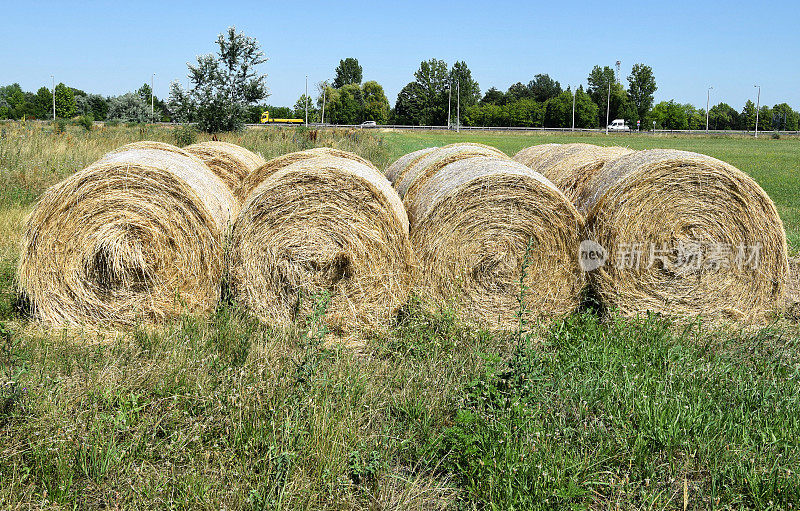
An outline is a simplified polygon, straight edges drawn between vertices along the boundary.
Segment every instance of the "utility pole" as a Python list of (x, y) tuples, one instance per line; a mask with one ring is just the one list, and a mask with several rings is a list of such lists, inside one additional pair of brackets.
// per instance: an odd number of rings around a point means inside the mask
[(304, 98), (305, 108), (305, 125), (308, 126), (308, 77), (306, 74), (305, 87), (305, 94)]
[(326, 97), (327, 83), (328, 82), (324, 82), (323, 85), (323, 102), (322, 109), (321, 122), (324, 126), (324, 114)]
[(608, 134), (608, 130), (610, 111), (610, 93), (611, 85), (610, 81), (608, 87), (607, 108), (607, 112), (606, 127), (605, 131), (606, 135)]
[(151, 123), (155, 122), (154, 121), (154, 79), (155, 73), (153, 73), (151, 77)]
[(710, 96), (710, 92), (713, 88), (713, 86), (709, 86), (707, 90), (707, 98), (706, 119), (706, 134), (710, 133), (709, 132), (709, 112)]
[(448, 84), (448, 120), (447, 125), (449, 131), (451, 127), (451, 96), (452, 82), (451, 82), (449, 83)]
[(572, 130), (574, 133), (575, 129), (575, 111), (576, 95), (576, 91), (573, 91), (572, 117)]
[(755, 85), (753, 86), (758, 88), (758, 92), (756, 110), (756, 117), (755, 134), (755, 138), (759, 137), (758, 136), (758, 125), (759, 119), (760, 97), (760, 89), (761, 89), (760, 85)]
[(457, 118), (456, 131), (460, 133), (460, 79), (457, 83)]
[(52, 96), (53, 116), (53, 117), (54, 122), (56, 118), (55, 97), (55, 92), (54, 75), (51, 75), (52, 85), (53, 86), (52, 91)]

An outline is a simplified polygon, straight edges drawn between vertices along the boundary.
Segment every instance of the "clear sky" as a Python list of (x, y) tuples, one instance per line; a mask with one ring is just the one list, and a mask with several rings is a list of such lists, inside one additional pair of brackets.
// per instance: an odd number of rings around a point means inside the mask
[(255, 2), (207, 1), (46, 2), (1, 0), (0, 84), (19, 82), (27, 91), (50, 85), (50, 77), (88, 92), (116, 95), (137, 89), (155, 73), (155, 94), (166, 98), (170, 82), (177, 79), (186, 84), (186, 64), (199, 54), (212, 52), (217, 35), (231, 25), (259, 40), (269, 60), (262, 68), (268, 76), (271, 104), (292, 106), (303, 90), (306, 73), (311, 84), (332, 77), (340, 58), (356, 57), (364, 69), (364, 80), (376, 80), (383, 85), (392, 106), (400, 89), (411, 80), (422, 59), (465, 60), (484, 93), (492, 85), (502, 90), (518, 81), (526, 83), (537, 73), (547, 73), (564, 86), (584, 84), (593, 65), (612, 65), (620, 59), (623, 81), (633, 64), (641, 62), (653, 67), (657, 83), (656, 101), (671, 99), (705, 108), (707, 86), (712, 86), (712, 105), (723, 100), (739, 110), (747, 99), (755, 99), (754, 83), (762, 86), (761, 103), (770, 105), (785, 101), (800, 110), (800, 1), (712, 1), (526, 2), (495, 0), (440, 2), (259, 1)]

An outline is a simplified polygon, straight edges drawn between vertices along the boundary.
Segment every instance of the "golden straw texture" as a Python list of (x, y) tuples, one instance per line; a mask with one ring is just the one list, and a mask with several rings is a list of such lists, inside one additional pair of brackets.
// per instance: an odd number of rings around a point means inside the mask
[(388, 167), (385, 172), (387, 179), (393, 184), (408, 167), (430, 152), (438, 148), (439, 147), (429, 147), (408, 153), (402, 156)]
[(201, 161), (177, 148), (168, 149), (137, 148), (109, 153), (102, 159), (47, 190), (25, 222), (17, 277), (22, 291), (30, 298), (35, 316), (48, 323), (76, 326), (132, 325), (139, 321), (156, 322), (174, 318), (185, 312), (200, 313), (213, 309), (219, 298), (223, 264), (223, 234), (236, 210), (236, 202), (227, 187)]
[(561, 144), (553, 143), (548, 143), (546, 144), (540, 144), (521, 149), (513, 158), (515, 160), (531, 168), (538, 164), (550, 151), (562, 145)]
[(208, 141), (184, 147), (185, 151), (198, 157), (233, 191), (237, 190), (245, 178), (254, 171), (266, 163), (261, 156), (235, 144), (218, 141)]
[(373, 168), (353, 159), (325, 156), (298, 160), (271, 174), (251, 193), (233, 227), (230, 246), (229, 270), (233, 297), (268, 325), (286, 326), (310, 313), (315, 296), (328, 292), (330, 301), (325, 313), (326, 324), (337, 333), (387, 327), (410, 292), (413, 259), (408, 232), (408, 222), (401, 201), (385, 177)]
[(788, 273), (786, 234), (774, 204), (753, 179), (729, 164), (704, 155), (682, 151), (656, 149), (636, 152), (614, 160), (600, 169), (587, 184), (584, 198), (589, 238), (600, 243), (608, 253), (606, 264), (590, 274), (591, 281), (606, 303), (628, 316), (649, 311), (682, 316), (700, 315), (723, 319), (759, 319), (782, 304)]
[(583, 204), (578, 199), (584, 194), (583, 190), (588, 180), (608, 162), (634, 151), (620, 147), (607, 147), (585, 144), (567, 144), (552, 147), (537, 158), (529, 158), (531, 153), (524, 149), (515, 155), (514, 159), (524, 164), (521, 160), (531, 161), (529, 167), (545, 176), (563, 192), (584, 215)]
[(561, 192), (544, 177), (523, 165), (506, 158), (481, 156), (456, 161), (443, 167), (425, 183), (408, 206), (412, 218), (411, 239), (419, 265), (414, 286), (421, 295), (438, 305), (452, 299), (469, 320), (492, 329), (511, 329), (518, 323), (520, 281), (523, 276), (525, 318), (530, 319), (568, 313), (577, 307), (584, 278), (578, 263), (579, 234), (583, 231), (583, 218)]
[(358, 162), (370, 167), (375, 168), (373, 164), (367, 160), (353, 153), (333, 148), (325, 147), (319, 147), (301, 151), (288, 153), (270, 160), (253, 171), (244, 179), (236, 191), (235, 194), (240, 201), (244, 202), (260, 183), (274, 173), (295, 162), (307, 159), (323, 156), (336, 157), (348, 159)]

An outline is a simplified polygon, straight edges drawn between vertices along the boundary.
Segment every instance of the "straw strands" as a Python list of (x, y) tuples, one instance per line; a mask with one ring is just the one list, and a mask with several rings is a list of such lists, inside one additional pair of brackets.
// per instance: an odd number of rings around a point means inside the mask
[(561, 144), (553, 143), (549, 143), (545, 144), (540, 144), (524, 148), (517, 153), (513, 158), (515, 160), (531, 168), (537, 165), (541, 159), (542, 159), (554, 148), (561, 146)]
[(579, 233), (583, 231), (583, 220), (574, 207), (556, 187), (541, 175), (522, 165), (507, 158), (481, 156), (459, 160), (444, 166), (422, 186), (408, 207), (414, 221), (411, 227), (411, 240), (420, 265), (414, 284), (421, 295), (439, 304), (452, 298), (468, 319), (490, 328), (509, 329), (517, 325), (518, 300), (522, 291), (526, 319), (568, 313), (577, 307), (584, 278), (578, 264)]
[(343, 158), (355, 161), (372, 168), (375, 168), (373, 164), (367, 160), (353, 153), (333, 148), (325, 147), (319, 147), (301, 151), (288, 153), (270, 160), (253, 171), (243, 180), (241, 184), (235, 192), (235, 194), (243, 203), (261, 182), (274, 173), (295, 162), (307, 159), (323, 156)]
[(406, 300), (410, 289), (413, 258), (408, 233), (408, 221), (400, 199), (387, 180), (375, 169), (352, 158), (324, 156), (309, 158), (285, 158), (294, 161), (265, 178), (250, 195), (233, 227), (230, 245), (230, 280), (234, 299), (267, 324), (284, 326), (311, 313), (315, 297), (328, 293), (330, 299), (325, 314), (326, 324), (338, 333), (386, 327)]
[(183, 150), (200, 158), (232, 191), (237, 190), (243, 180), (255, 170), (266, 163), (261, 156), (235, 144), (218, 141), (209, 141), (188, 146)]
[(139, 143), (108, 154), (102, 159), (47, 190), (25, 222), (17, 277), (20, 287), (32, 302), (35, 316), (48, 323), (76, 326), (132, 325), (139, 321), (156, 322), (175, 317), (184, 312), (197, 313), (210, 311), (218, 302), (223, 266), (223, 234), (236, 210), (236, 202), (229, 190), (201, 161), (175, 147)]
[(411, 165), (432, 151), (438, 149), (438, 147), (429, 147), (408, 153), (402, 156), (390, 165), (385, 172), (387, 178), (391, 183), (395, 183), (399, 176)]
[[(577, 207), (584, 215), (583, 203), (580, 199), (584, 194), (585, 183), (608, 162), (633, 151), (629, 149), (620, 147), (605, 147), (587, 144), (567, 144), (563, 145), (551, 145), (545, 150), (541, 150), (535, 157), (532, 148), (523, 149), (513, 158), (541, 173), (557, 186)], [(533, 148), (540, 148), (544, 146), (533, 146)]]
[(647, 150), (626, 155), (605, 165), (587, 183), (585, 200), (589, 238), (600, 243), (608, 253), (606, 264), (590, 274), (592, 283), (606, 303), (627, 315), (653, 311), (667, 314), (755, 320), (782, 304), (788, 273), (787, 246), (784, 228), (773, 203), (753, 179), (729, 164), (701, 154), (671, 150)]

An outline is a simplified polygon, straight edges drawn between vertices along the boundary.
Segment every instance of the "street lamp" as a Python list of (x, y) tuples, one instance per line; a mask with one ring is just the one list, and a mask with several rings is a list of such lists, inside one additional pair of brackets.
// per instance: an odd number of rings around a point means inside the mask
[(308, 77), (306, 74), (305, 81), (305, 95), (304, 99), (305, 107), (305, 125), (308, 126)]
[(706, 119), (706, 134), (708, 134), (709, 130), (709, 108), (710, 96), (710, 92), (713, 88), (713, 86), (709, 86), (707, 90), (707, 98)]
[(754, 85), (754, 87), (758, 88), (758, 92), (756, 110), (756, 117), (755, 134), (755, 138), (757, 138), (758, 134), (759, 111), (760, 105), (760, 89), (761, 89), (760, 85)]
[(153, 73), (151, 77), (151, 123), (155, 122), (154, 121), (154, 79), (155, 73)]
[(456, 131), (460, 133), (460, 78), (457, 82), (457, 118)]
[(448, 118), (447, 125), (449, 131), (451, 127), (451, 88), (452, 83), (451, 82), (447, 84), (448, 92)]
[(51, 75), (52, 85), (52, 95), (53, 115), (53, 119), (55, 122), (56, 117), (55, 100), (55, 92), (54, 75)]

